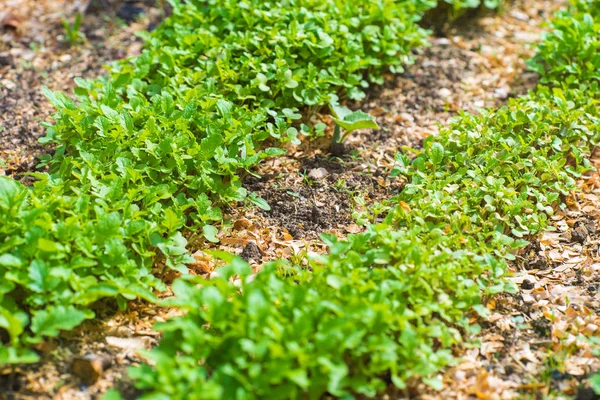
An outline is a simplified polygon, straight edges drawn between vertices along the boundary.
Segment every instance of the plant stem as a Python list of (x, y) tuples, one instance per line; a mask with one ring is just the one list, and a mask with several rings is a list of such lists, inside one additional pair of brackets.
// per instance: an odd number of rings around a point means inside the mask
[(334, 131), (332, 142), (333, 144), (337, 144), (341, 143), (341, 130), (340, 126), (336, 124)]

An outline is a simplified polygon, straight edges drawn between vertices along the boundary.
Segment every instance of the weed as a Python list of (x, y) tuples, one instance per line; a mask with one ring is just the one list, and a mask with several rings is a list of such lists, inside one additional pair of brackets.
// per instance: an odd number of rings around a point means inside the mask
[(65, 33), (65, 38), (70, 47), (74, 46), (85, 41), (85, 36), (81, 29), (82, 13), (77, 13), (74, 21), (71, 25), (67, 20), (63, 20), (62, 23)]

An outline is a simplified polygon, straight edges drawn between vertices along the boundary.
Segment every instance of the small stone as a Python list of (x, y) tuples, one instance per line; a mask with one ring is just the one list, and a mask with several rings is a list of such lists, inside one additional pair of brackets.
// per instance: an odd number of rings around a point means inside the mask
[(26, 50), (21, 53), (20, 58), (25, 61), (31, 61), (35, 58), (36, 54), (34, 51), (32, 51)]
[(437, 38), (433, 40), (433, 44), (435, 45), (442, 46), (449, 46), (451, 43), (449, 39), (445, 38)]
[(515, 32), (513, 36), (516, 40), (521, 41), (528, 43), (532, 43), (539, 39), (539, 34), (528, 32)]
[(72, 60), (72, 56), (69, 54), (64, 54), (59, 57), (60, 62), (65, 63), (67, 63), (71, 61)]
[(527, 21), (530, 19), (528, 15), (522, 12), (515, 10), (514, 10), (510, 13), (513, 18), (514, 18), (521, 21)]
[(495, 97), (501, 100), (505, 100), (509, 97), (510, 91), (510, 89), (506, 87), (501, 87), (496, 89), (495, 90)]
[(309, 171), (308, 176), (310, 178), (315, 180), (319, 180), (323, 178), (328, 175), (328, 171), (324, 168), (320, 167), (321, 168), (316, 168)]
[(147, 347), (147, 341), (142, 338), (138, 337), (132, 338), (126, 338), (111, 336), (107, 336), (106, 339), (107, 344), (111, 346), (131, 351), (136, 352)]
[(243, 259), (249, 262), (252, 261), (258, 262), (261, 261), (262, 256), (261, 252), (259, 248), (255, 242), (248, 242), (248, 243), (244, 248), (240, 255)]
[(91, 354), (88, 355), (74, 359), (72, 366), (72, 371), (81, 381), (84, 385), (89, 386), (97, 382), (100, 377), (106, 369), (110, 366), (111, 362), (109, 357)]
[(16, 84), (12, 81), (8, 79), (2, 79), (4, 80), (0, 80), (0, 86), (3, 86), (10, 90), (14, 90), (16, 88)]
[(452, 94), (452, 92), (447, 88), (442, 88), (438, 90), (438, 95), (443, 98), (445, 99), (449, 98)]
[(534, 288), (535, 286), (529, 279), (525, 279), (521, 284), (521, 288), (525, 290), (530, 290)]

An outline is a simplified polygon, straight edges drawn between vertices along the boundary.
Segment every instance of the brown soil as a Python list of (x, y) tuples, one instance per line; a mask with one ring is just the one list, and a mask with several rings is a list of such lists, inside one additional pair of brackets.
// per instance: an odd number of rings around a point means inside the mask
[(294, 239), (316, 239), (320, 233), (334, 231), (343, 232), (354, 223), (352, 216), (354, 197), (361, 196), (371, 202), (386, 199), (400, 190), (399, 182), (386, 182), (386, 177), (379, 169), (370, 173), (364, 170), (359, 161), (351, 159), (328, 158), (319, 154), (311, 158), (302, 160), (293, 180), (289, 179), (281, 180), (281, 176), (264, 175), (260, 178), (246, 178), (245, 186), (248, 190), (257, 193), (269, 203), (271, 210), (262, 213), (271, 223), (286, 229)]

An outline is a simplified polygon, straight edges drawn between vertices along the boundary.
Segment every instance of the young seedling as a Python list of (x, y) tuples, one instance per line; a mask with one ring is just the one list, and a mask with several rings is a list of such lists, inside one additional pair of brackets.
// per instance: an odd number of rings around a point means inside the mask
[(68, 43), (70, 47), (72, 47), (77, 44), (83, 42), (85, 39), (85, 35), (80, 30), (82, 17), (82, 13), (78, 13), (73, 24), (69, 24), (66, 20), (61, 21), (65, 31), (65, 38)]
[[(332, 118), (336, 124), (331, 146), (331, 151), (333, 155), (341, 155), (346, 153), (344, 142), (348, 135), (352, 132), (359, 129), (379, 129), (374, 117), (360, 110), (352, 111), (346, 107), (340, 105), (332, 102), (330, 104), (330, 109), (332, 113)], [(342, 135), (342, 128), (344, 132)]]

